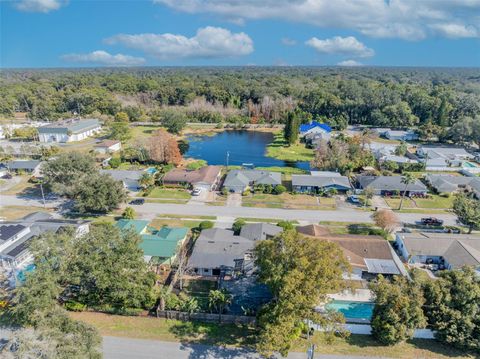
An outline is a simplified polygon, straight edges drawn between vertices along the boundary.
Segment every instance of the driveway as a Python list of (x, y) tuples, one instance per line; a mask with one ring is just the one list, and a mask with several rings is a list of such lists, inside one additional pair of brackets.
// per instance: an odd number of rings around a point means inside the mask
[(380, 209), (385, 209), (383, 208), (389, 209), (391, 209), (390, 208), (386, 202), (383, 197), (379, 196), (373, 196), (372, 201), (372, 207)]
[(242, 195), (239, 193), (229, 193), (227, 197), (226, 206), (229, 207), (241, 207), (242, 203)]

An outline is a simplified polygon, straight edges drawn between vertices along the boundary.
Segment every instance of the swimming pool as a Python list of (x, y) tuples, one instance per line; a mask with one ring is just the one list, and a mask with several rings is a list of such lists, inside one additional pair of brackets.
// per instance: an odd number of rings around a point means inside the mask
[(30, 264), (25, 267), (25, 268), (21, 270), (16, 273), (16, 277), (22, 284), (26, 279), (26, 274), (33, 271), (35, 269), (35, 265), (34, 264)]
[(326, 304), (325, 308), (340, 312), (347, 318), (358, 319), (362, 319), (371, 320), (373, 313), (374, 303), (370, 302), (362, 302), (350, 301), (338, 300), (334, 300)]
[(145, 170), (149, 175), (152, 175), (156, 173), (157, 171), (157, 169), (152, 167), (149, 168)]
[(464, 162), (463, 163), (463, 167), (466, 167), (473, 168), (480, 167), (476, 164), (471, 162), (466, 161)]

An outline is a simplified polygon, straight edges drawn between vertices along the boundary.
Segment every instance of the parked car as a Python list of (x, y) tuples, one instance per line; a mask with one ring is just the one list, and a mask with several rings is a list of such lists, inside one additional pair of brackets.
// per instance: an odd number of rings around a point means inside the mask
[(361, 204), (361, 202), (359, 198), (357, 198), (359, 197), (355, 195), (351, 195), (346, 199), (350, 202), (354, 204)]
[(142, 198), (138, 199), (135, 199), (129, 202), (130, 205), (143, 205), (145, 203), (145, 199), (141, 199)]
[(201, 194), (202, 190), (201, 188), (194, 188), (192, 192), (191, 191), (192, 196), (199, 196)]
[(440, 226), (443, 224), (443, 220), (438, 219), (434, 217), (427, 217), (421, 219), (421, 223), (424, 225), (429, 225)]

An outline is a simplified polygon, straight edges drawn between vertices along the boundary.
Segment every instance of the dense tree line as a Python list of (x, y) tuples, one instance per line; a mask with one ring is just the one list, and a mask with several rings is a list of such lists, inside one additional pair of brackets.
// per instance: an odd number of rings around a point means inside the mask
[[(179, 129), (171, 123), (186, 120), (204, 122), (264, 122), (268, 123), (285, 122), (288, 112), (297, 107), (309, 115), (304, 118), (324, 119), (335, 127), (343, 128), (347, 123), (402, 127), (417, 125), (448, 127), (465, 118), (475, 118), (480, 112), (480, 75), (476, 69), (404, 69), (378, 68), (349, 69), (331, 68), (233, 68), (167, 69), (154, 68), (137, 70), (123, 69), (44, 71), (4, 71), (0, 78), (0, 114), (11, 117), (15, 111), (28, 112), (30, 118), (51, 120), (74, 114), (113, 117), (119, 112), (124, 112), (130, 121), (154, 120), (169, 123), (175, 133)], [(168, 107), (174, 108), (183, 115), (173, 116)]]

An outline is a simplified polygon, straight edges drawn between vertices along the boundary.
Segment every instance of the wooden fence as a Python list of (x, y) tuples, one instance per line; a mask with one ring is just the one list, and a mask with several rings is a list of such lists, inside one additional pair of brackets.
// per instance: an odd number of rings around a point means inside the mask
[(177, 311), (161, 310), (157, 310), (157, 317), (169, 319), (174, 319), (184, 321), (190, 321), (213, 322), (217, 322), (225, 324), (241, 324), (256, 325), (256, 318), (251, 316), (245, 316), (224, 314), (220, 315), (211, 313), (190, 313)]

